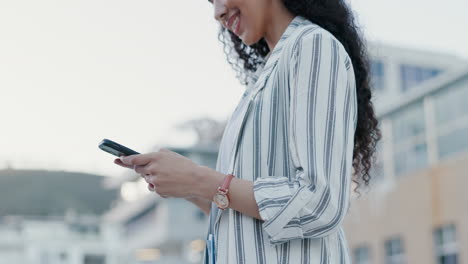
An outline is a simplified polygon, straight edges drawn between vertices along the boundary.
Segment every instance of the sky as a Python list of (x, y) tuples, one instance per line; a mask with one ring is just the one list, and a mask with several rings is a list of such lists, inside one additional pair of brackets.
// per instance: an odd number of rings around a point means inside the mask
[[(67, 170), (117, 177), (127, 171), (113, 164), (113, 156), (98, 149), (98, 143), (104, 138), (109, 138), (141, 152), (153, 151), (154, 146), (188, 146), (194, 142), (196, 136), (189, 132), (177, 130), (175, 126), (187, 120), (204, 117), (222, 120), (228, 118), (244, 91), (226, 60), (221, 43), (217, 39), (218, 26), (213, 17), (213, 7), (205, 0), (156, 1), (88, 0), (50, 0), (34, 1), (17, 0), (0, 2), (0, 168)], [(431, 0), (350, 0), (350, 4), (367, 40), (386, 44), (452, 54), (468, 60), (468, 35), (464, 33), (468, 27), (466, 15), (468, 0), (435, 1)]]

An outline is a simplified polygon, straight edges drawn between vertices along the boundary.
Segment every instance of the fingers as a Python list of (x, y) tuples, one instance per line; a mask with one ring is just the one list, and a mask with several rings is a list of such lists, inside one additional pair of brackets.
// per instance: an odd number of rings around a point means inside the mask
[(143, 177), (152, 176), (158, 175), (157, 174), (157, 168), (154, 164), (150, 163), (144, 166), (134, 166), (134, 170)]
[(123, 164), (121, 160), (120, 159), (116, 159), (115, 158), (114, 163), (118, 165), (129, 169), (133, 169), (136, 173), (140, 174), (143, 177), (152, 175), (149, 169), (144, 166), (135, 166)]
[(153, 184), (149, 183), (147, 187), (150, 192), (154, 192), (158, 194), (158, 195), (163, 198), (167, 198), (169, 197), (158, 193), (155, 186)]
[(146, 175), (150, 175), (150, 174), (146, 168), (146, 166), (142, 166), (136, 165), (132, 168), (136, 171), (135, 172), (143, 176)]
[(122, 162), (120, 159), (116, 159), (115, 158), (114, 163), (118, 165), (126, 168), (133, 169), (134, 167), (135, 166), (129, 165), (127, 165), (123, 163)]
[[(154, 159), (154, 153), (151, 153), (147, 154), (142, 154), (127, 156), (123, 156), (118, 159), (115, 159), (114, 162), (116, 164), (123, 167), (135, 170), (135, 172), (143, 176), (148, 176), (152, 174), (151, 171), (152, 168), (150, 167), (152, 159), (150, 158), (153, 157)], [(149, 155), (152, 154), (151, 156)]]
[(155, 185), (154, 180), (155, 182), (155, 178), (154, 178), (150, 175), (142, 175), (143, 179), (149, 184), (150, 184), (154, 186)]
[(124, 156), (120, 157), (121, 160), (123, 164), (130, 165), (142, 166), (147, 164), (151, 162), (151, 160), (155, 158), (155, 153), (150, 153), (146, 154), (139, 154), (127, 156)]
[(118, 159), (114, 159), (114, 163), (120, 166), (127, 168), (132, 169), (143, 177), (148, 184), (147, 187), (150, 192), (154, 192), (159, 194), (162, 198), (166, 198), (169, 196), (162, 195), (157, 192), (155, 184), (157, 172), (156, 169), (156, 160), (160, 158), (159, 156), (163, 154), (159, 153), (160, 152), (171, 152), (166, 149), (161, 149), (160, 151), (155, 153), (139, 154), (127, 156), (123, 156)]

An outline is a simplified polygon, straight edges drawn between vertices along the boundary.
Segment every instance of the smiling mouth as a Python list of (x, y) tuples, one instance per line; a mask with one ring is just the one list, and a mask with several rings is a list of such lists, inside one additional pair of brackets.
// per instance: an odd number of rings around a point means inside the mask
[(237, 35), (239, 35), (240, 25), (240, 15), (237, 15), (235, 20), (234, 20), (232, 28), (233, 28), (233, 32)]
[(227, 28), (237, 35), (238, 35), (240, 26), (240, 13), (238, 12), (230, 17), (227, 22)]

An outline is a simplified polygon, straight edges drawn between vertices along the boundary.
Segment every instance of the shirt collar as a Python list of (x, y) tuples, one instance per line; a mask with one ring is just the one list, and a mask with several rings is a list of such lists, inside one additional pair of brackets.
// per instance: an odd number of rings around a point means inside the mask
[[(307, 19), (299, 15), (294, 17), (288, 25), (284, 32), (282, 34), (280, 38), (277, 43), (273, 49), (266, 57), (267, 58), (271, 58), (270, 62), (271, 62), (277, 59), (279, 54), (280, 54), (283, 47), (286, 39), (294, 32), (297, 27), (305, 22), (307, 22)], [(266, 69), (269, 63), (268, 59), (265, 66)]]
[(273, 50), (269, 52), (265, 58), (265, 63), (263, 66), (259, 66), (257, 70), (254, 74), (252, 78), (252, 82), (254, 85), (261, 76), (265, 73), (272, 69), (273, 66), (275, 65), (279, 58), (284, 45), (286, 41), (298, 27), (303, 24), (308, 23), (308, 21), (305, 17), (297, 15), (290, 22), (278, 41)]

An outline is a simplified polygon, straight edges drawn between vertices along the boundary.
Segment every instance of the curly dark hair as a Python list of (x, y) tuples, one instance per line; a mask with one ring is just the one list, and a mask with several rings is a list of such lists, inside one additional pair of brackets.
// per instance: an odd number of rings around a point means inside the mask
[[(382, 137), (378, 121), (375, 115), (371, 100), (372, 94), (371, 89), (369, 60), (365, 44), (352, 12), (343, 0), (282, 0), (285, 7), (294, 15), (299, 15), (322, 27), (331, 33), (342, 43), (351, 59), (355, 73), (358, 108), (357, 126), (354, 138), (353, 163), (354, 172), (352, 180), (357, 184), (355, 191), (364, 183), (368, 186), (371, 178), (370, 171), (376, 159), (375, 153), (377, 143)], [(258, 67), (264, 64), (266, 55), (271, 52), (264, 38), (250, 46), (244, 44), (241, 39), (229, 30), (220, 25), (218, 38), (224, 45), (224, 49), (228, 62), (236, 72), (236, 76), (243, 85), (247, 85), (249, 77), (256, 71)]]

